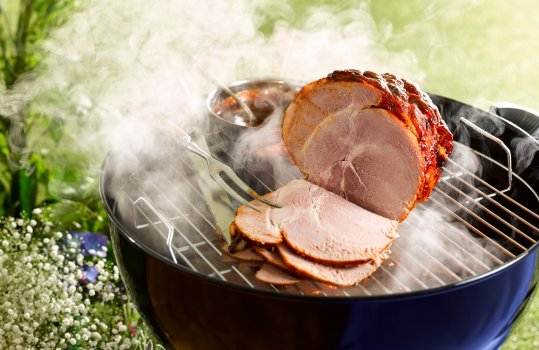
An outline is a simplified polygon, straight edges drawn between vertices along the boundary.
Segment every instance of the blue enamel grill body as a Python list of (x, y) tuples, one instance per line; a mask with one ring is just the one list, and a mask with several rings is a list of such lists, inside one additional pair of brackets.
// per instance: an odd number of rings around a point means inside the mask
[[(114, 157), (113, 153), (104, 165), (101, 188), (104, 205), (111, 218), (114, 250), (126, 285), (140, 311), (159, 337), (171, 348), (182, 349), (467, 349), (475, 350), (499, 348), (537, 288), (538, 268), (537, 243), (510, 261), (484, 274), (437, 288), (414, 292), (365, 297), (331, 297), (281, 294), (242, 287), (197, 273), (158, 254), (152, 248), (140, 243), (131, 233), (134, 228), (116, 212), (115, 203), (110, 194), (114, 173), (110, 170)], [(451, 129), (459, 115), (487, 113), (449, 99), (433, 95), (434, 100)], [(539, 128), (539, 117), (525, 111), (507, 107), (495, 111), (505, 119), (530, 131)], [(539, 156), (535, 155), (529, 167), (519, 173), (535, 190), (539, 181), (537, 174)], [(522, 195), (518, 191), (510, 195), (536, 213), (539, 211), (539, 201), (532, 196)], [(509, 123), (501, 137), (508, 146), (515, 137), (531, 137)], [(528, 234), (537, 240), (539, 233), (528, 230)]]

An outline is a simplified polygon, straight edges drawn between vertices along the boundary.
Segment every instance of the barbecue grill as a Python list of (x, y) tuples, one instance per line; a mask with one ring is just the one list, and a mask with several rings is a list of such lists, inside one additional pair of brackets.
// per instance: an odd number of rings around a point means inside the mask
[[(399, 227), (399, 237), (392, 246), (390, 256), (370, 278), (355, 287), (336, 287), (309, 280), (287, 286), (270, 285), (254, 279), (254, 265), (230, 258), (223, 250), (223, 241), (219, 234), (231, 220), (238, 204), (213, 185), (204, 173), (205, 166), (170, 146), (166, 152), (148, 149), (125, 160), (125, 153), (111, 152), (103, 167), (100, 188), (104, 206), (112, 221), (112, 239), (122, 276), (135, 303), (149, 325), (169, 347), (179, 349), (465, 349), (494, 349), (500, 346), (535, 290), (537, 283), (537, 241), (539, 237), (539, 197), (537, 193), (539, 156), (535, 155), (522, 168), (522, 144), (530, 150), (539, 150), (539, 142), (530, 132), (539, 128), (539, 116), (513, 105), (503, 104), (493, 106), (490, 113), (444, 97), (430, 95), (455, 137), (454, 145), (463, 154), (473, 154), (476, 160), (468, 163), (452, 156), (445, 167), (443, 176), (427, 202), (419, 205)], [(233, 140), (245, 130), (232, 121), (213, 122), (207, 132), (197, 136), (197, 142), (236, 170), (243, 179), (259, 192), (265, 193), (275, 189), (297, 176), (297, 171), (273, 176), (269, 163), (261, 170), (248, 169), (232, 150)], [(252, 85), (251, 81), (230, 85), (234, 92)], [(209, 98), (210, 108), (224, 97), (214, 92)], [(233, 137), (223, 142), (214, 141), (223, 133)], [(129, 166), (117, 169), (120, 162)]]

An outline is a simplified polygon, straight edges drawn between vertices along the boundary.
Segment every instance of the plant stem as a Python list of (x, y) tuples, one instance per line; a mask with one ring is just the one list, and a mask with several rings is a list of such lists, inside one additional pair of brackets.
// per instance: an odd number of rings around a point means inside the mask
[(33, 0), (24, 0), (24, 5), (23, 9), (20, 13), (18, 21), (16, 38), (15, 43), (16, 51), (16, 55), (14, 67), (15, 76), (13, 81), (8, 82), (9, 86), (15, 83), (17, 77), (21, 75), (25, 71), (26, 67), (26, 58), (27, 60), (26, 50), (28, 34), (28, 30), (32, 14), (33, 4)]

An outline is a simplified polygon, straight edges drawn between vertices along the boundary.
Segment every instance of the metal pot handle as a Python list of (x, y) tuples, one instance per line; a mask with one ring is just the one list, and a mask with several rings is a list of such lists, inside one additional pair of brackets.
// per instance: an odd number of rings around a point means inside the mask
[[(175, 231), (173, 226), (168, 220), (156, 207), (152, 202), (145, 197), (141, 196), (133, 202), (133, 208), (140, 211), (144, 215), (146, 216), (140, 207), (141, 203), (145, 204), (157, 217), (160, 221), (156, 223), (163, 223), (167, 229), (167, 235), (166, 244), (169, 251), (171, 257), (175, 264), (177, 263), (177, 259), (174, 253), (172, 245), (173, 236)], [(136, 215), (135, 218), (135, 227), (137, 228), (146, 227), (148, 224), (138, 225), (136, 221)], [(151, 220), (148, 221), (152, 222)]]
[[(529, 133), (533, 133), (539, 129), (539, 112), (519, 105), (507, 102), (500, 102), (493, 104), (490, 108), (490, 112), (498, 115), (503, 118), (511, 121)], [(535, 138), (537, 139), (537, 135)]]
[(494, 104), (490, 108), (490, 112), (495, 114), (510, 122), (517, 129), (524, 134), (531, 137), (536, 143), (539, 148), (539, 112), (519, 105), (507, 102), (499, 102)]

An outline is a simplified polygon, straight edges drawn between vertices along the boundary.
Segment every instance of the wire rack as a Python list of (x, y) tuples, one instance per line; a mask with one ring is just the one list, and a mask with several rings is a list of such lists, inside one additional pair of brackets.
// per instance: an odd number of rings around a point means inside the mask
[[(497, 175), (497, 179), (506, 178), (504, 185), (492, 184), (486, 176), (481, 177), (450, 158), (441, 179), (427, 202), (418, 205), (399, 227), (399, 237), (392, 246), (389, 257), (374, 274), (357, 286), (343, 288), (307, 280), (288, 286), (276, 286), (258, 281), (254, 276), (256, 270), (252, 263), (235, 261), (222, 250), (223, 242), (218, 236), (214, 218), (199, 180), (199, 171), (188, 158), (160, 163), (158, 171), (166, 175), (158, 181), (148, 181), (144, 171), (134, 171), (123, 184), (122, 193), (128, 203), (132, 203), (135, 238), (162, 256), (197, 273), (234, 284), (258, 289), (284, 293), (330, 296), (376, 296), (424, 290), (454, 284), (486, 273), (514, 259), (531, 248), (539, 238), (539, 215), (510, 196), (516, 190), (527, 193), (535, 200), (539, 200), (533, 189), (511, 169), (511, 157), (509, 151), (507, 165), (503, 164), (483, 153), (463, 145), (459, 146), (470, 150)], [(287, 179), (264, 178), (242, 167), (241, 163), (222, 147), (217, 152), (252, 185), (258, 189), (274, 190), (285, 183)], [(492, 141), (505, 146), (498, 138)], [(229, 215), (234, 213), (234, 202)]]

